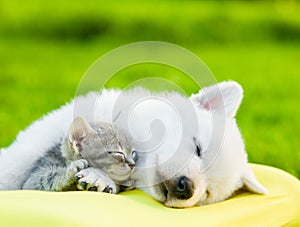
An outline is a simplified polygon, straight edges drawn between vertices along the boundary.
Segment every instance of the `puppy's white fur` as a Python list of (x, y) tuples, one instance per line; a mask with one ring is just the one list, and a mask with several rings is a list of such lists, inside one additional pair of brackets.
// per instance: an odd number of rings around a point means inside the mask
[[(203, 205), (221, 201), (231, 196), (236, 190), (243, 187), (255, 193), (266, 194), (266, 189), (258, 183), (247, 163), (247, 158), (243, 141), (235, 120), (235, 115), (241, 102), (243, 94), (242, 89), (236, 82), (224, 82), (202, 89), (198, 94), (192, 95), (190, 99), (175, 93), (165, 93), (155, 94), (143, 89), (136, 89), (124, 92), (120, 90), (103, 90), (100, 95), (96, 93), (91, 93), (86, 96), (79, 97), (57, 110), (50, 113), (30, 126), (18, 135), (14, 143), (7, 148), (1, 150), (0, 163), (0, 190), (19, 189), (24, 173), (29, 170), (33, 163), (41, 156), (54, 144), (64, 137), (73, 119), (78, 116), (84, 116), (88, 121), (97, 119), (110, 121), (114, 119), (113, 113), (121, 113), (116, 123), (123, 127), (127, 128), (137, 141), (148, 141), (147, 143), (139, 142), (135, 143), (136, 149), (142, 152), (134, 176), (138, 187), (166, 205), (172, 207), (187, 207), (197, 205)], [(186, 199), (179, 199), (174, 196), (169, 188), (181, 175), (190, 179), (194, 185), (192, 197)], [(195, 139), (202, 146), (203, 157), (198, 157), (195, 152)], [(152, 98), (139, 103), (135, 101), (152, 96)], [(153, 119), (159, 119), (163, 124), (153, 124)], [(160, 134), (165, 137), (159, 145), (155, 146), (161, 139)], [(130, 118), (124, 113), (130, 113)], [(133, 105), (135, 110), (130, 109)], [(171, 104), (165, 106), (166, 102)], [(149, 132), (150, 127), (153, 133)], [(153, 97), (158, 99), (153, 101)]]

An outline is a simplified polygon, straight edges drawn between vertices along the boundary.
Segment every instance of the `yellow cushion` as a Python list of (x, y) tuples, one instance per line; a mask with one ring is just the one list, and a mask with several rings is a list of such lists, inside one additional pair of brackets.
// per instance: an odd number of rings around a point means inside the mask
[(1, 226), (52, 226), (74, 226), (141, 226), (248, 226), (280, 226), (285, 225), (296, 226), (300, 226), (300, 183), (298, 179), (281, 170), (271, 167), (251, 164), (252, 167), (258, 179), (269, 191), (268, 195), (257, 195), (245, 192), (238, 195), (226, 201), (211, 205), (182, 209), (176, 209), (168, 208), (157, 202), (149, 196), (142, 192), (136, 190), (118, 195), (112, 195), (103, 193), (87, 192), (64, 192), (14, 191), (0, 192), (0, 220)]

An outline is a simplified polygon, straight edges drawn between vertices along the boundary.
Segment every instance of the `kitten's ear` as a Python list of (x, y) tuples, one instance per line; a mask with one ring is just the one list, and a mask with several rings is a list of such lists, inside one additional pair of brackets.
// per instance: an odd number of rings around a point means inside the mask
[(267, 189), (260, 184), (255, 177), (251, 169), (247, 165), (247, 167), (244, 174), (242, 178), (242, 181), (244, 188), (245, 189), (251, 192), (259, 194), (266, 194), (268, 193)]
[(225, 109), (226, 116), (231, 117), (231, 118), (235, 117), (237, 111), (240, 105), (243, 95), (243, 90), (241, 86), (237, 82), (231, 81), (223, 82), (201, 89), (199, 93), (191, 95), (191, 100), (196, 103), (199, 107), (207, 110), (211, 110), (220, 111)]
[(96, 133), (95, 131), (84, 118), (80, 117), (76, 117), (78, 118), (74, 119), (69, 129), (69, 141), (74, 150), (80, 153), (82, 148), (81, 144), (87, 136), (87, 135), (92, 133)]

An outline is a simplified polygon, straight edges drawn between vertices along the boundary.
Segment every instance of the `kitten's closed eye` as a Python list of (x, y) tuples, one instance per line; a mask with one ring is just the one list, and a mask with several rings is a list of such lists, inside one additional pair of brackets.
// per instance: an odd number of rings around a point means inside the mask
[(119, 162), (125, 162), (126, 160), (126, 158), (124, 154), (120, 152), (108, 152), (111, 156)]

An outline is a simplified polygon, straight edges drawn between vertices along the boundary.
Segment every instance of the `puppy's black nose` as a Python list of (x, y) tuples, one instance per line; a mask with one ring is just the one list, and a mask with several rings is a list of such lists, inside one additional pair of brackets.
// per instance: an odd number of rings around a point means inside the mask
[(176, 183), (175, 189), (174, 187), (173, 193), (178, 199), (182, 200), (186, 200), (192, 197), (193, 193), (193, 188), (194, 188), (193, 184), (191, 180), (184, 176), (183, 176), (179, 178), (178, 179)]

